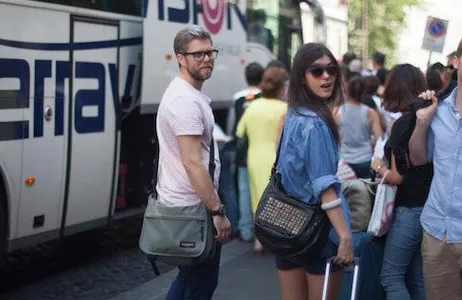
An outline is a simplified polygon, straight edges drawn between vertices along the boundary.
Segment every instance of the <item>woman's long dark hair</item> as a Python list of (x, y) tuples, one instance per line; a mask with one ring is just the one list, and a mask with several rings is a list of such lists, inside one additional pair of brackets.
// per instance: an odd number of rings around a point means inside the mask
[(333, 117), (331, 109), (340, 105), (344, 102), (343, 90), (339, 71), (334, 83), (334, 87), (332, 95), (327, 99), (323, 99), (316, 95), (308, 86), (305, 82), (305, 78), (306, 70), (317, 60), (326, 55), (331, 59), (333, 65), (339, 68), (338, 62), (328, 48), (321, 44), (317, 43), (309, 43), (302, 46), (297, 52), (293, 61), (290, 76), (290, 80), (288, 92), (288, 104), (295, 112), (299, 113), (297, 108), (301, 107), (305, 107), (314, 112), (325, 121), (338, 144), (340, 139), (338, 127)]

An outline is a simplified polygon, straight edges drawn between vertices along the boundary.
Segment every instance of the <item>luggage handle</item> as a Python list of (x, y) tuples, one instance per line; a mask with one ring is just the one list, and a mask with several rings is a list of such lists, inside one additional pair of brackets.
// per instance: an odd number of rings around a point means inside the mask
[[(359, 263), (360, 259), (356, 257), (353, 260), (354, 271), (353, 274), (353, 280), (351, 294), (351, 300), (355, 300), (356, 299), (357, 287), (359, 271)], [(331, 257), (327, 259), (325, 275), (324, 280), (322, 296), (322, 300), (326, 300), (327, 298), (327, 294), (329, 278), (331, 267), (333, 260), (336, 257)]]

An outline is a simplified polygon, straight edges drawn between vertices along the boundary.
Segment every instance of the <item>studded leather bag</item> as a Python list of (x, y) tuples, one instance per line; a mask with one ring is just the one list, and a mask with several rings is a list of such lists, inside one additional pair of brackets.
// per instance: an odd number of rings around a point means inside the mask
[(281, 182), (281, 176), (276, 169), (280, 153), (282, 138), (282, 134), (278, 149), (276, 159), (271, 172), (270, 182), (263, 193), (257, 208), (254, 220), (255, 234), (265, 249), (270, 251), (277, 255), (294, 262), (300, 262), (310, 257), (314, 258), (318, 256), (326, 244), (330, 228), (330, 222), (324, 210), (322, 210), (320, 204), (308, 204), (287, 194), (284, 189)]

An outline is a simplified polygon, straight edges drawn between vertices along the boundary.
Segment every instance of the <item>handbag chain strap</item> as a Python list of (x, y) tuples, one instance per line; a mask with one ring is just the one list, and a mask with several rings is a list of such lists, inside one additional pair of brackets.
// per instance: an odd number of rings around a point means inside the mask
[[(153, 163), (154, 164), (154, 168), (151, 184), (152, 182), (152, 192), (156, 198), (158, 194), (156, 188), (157, 183), (158, 179), (159, 159), (160, 154), (159, 143), (157, 132), (155, 134), (155, 155)], [(209, 161), (209, 167), (208, 167), (210, 178), (211, 176), (212, 183), (213, 185), (214, 181), (214, 175), (216, 167), (215, 158), (215, 144), (213, 136), (213, 128), (211, 134), (211, 139)]]

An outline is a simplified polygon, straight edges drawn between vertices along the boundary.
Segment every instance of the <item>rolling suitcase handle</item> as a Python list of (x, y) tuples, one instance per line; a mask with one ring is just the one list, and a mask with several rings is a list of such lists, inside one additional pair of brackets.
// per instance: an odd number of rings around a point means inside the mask
[[(353, 280), (351, 294), (351, 300), (355, 300), (356, 298), (357, 289), (357, 285), (359, 273), (359, 258), (354, 258), (353, 261), (354, 269), (353, 276)], [(332, 262), (334, 258), (335, 257), (332, 257), (327, 260), (326, 267), (325, 276), (324, 280), (322, 296), (322, 300), (326, 300), (327, 298), (327, 294), (329, 278)]]

